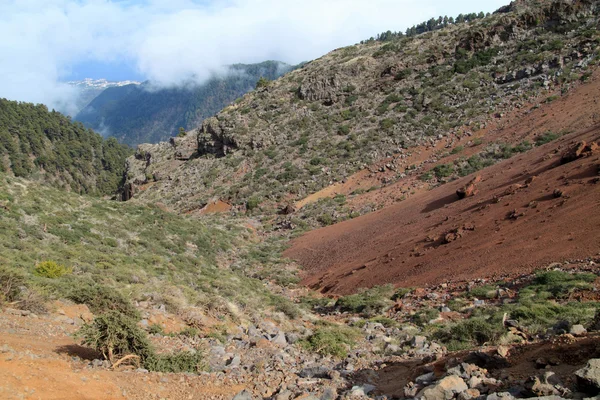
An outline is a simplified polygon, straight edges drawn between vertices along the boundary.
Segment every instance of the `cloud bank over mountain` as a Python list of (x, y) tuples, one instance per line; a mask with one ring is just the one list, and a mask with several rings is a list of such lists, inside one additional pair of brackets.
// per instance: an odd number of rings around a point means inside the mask
[(507, 0), (491, 0), (484, 3), (471, 0), (458, 0), (450, 3), (444, 0), (303, 0), (222, 0), (216, 1), (168, 0), (5, 0), (0, 5), (0, 95), (10, 99), (43, 103), (68, 112), (77, 91), (63, 83), (81, 63), (127, 64), (141, 76), (163, 86), (183, 84), (191, 79), (201, 82), (222, 70), (222, 66), (235, 63), (253, 63), (271, 59), (294, 63), (315, 58), (335, 48), (352, 44), (385, 30), (400, 30), (434, 16), (483, 11), (492, 11), (504, 4)]

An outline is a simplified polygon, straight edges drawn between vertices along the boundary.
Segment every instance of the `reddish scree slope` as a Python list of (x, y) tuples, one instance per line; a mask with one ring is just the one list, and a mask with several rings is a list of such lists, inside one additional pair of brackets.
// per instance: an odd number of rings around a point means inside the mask
[[(470, 176), (415, 196), (403, 202), (365, 216), (311, 232), (295, 240), (284, 255), (298, 261), (305, 269), (304, 284), (327, 293), (344, 294), (354, 292), (359, 288), (390, 283), (400, 286), (423, 286), (445, 282), (516, 275), (559, 261), (595, 256), (600, 252), (600, 183), (598, 179), (600, 164), (600, 152), (560, 166), (560, 155), (579, 141), (599, 141), (600, 125), (569, 135), (481, 171), (482, 182), (478, 184), (479, 194), (460, 201), (454, 192), (470, 180)], [(442, 237), (453, 229), (474, 226), (475, 231), (465, 231), (462, 237), (447, 244), (442, 244)], [(564, 192), (562, 197), (555, 197), (555, 189)], [(525, 182), (531, 177), (536, 177), (528, 186)]]

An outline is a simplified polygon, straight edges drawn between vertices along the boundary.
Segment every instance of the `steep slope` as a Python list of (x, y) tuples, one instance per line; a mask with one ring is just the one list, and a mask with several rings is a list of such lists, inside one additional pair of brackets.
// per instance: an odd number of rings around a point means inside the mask
[(177, 134), (180, 127), (187, 129), (195, 128), (203, 119), (216, 113), (228, 104), (254, 88), (260, 77), (275, 79), (292, 68), (288, 65), (273, 60), (261, 63), (248, 65), (240, 64), (231, 66), (226, 75), (213, 78), (199, 86), (193, 83), (186, 87), (174, 88), (156, 88), (149, 82), (139, 85), (130, 85), (108, 88), (97, 97), (78, 114), (75, 119), (94, 129), (107, 135), (115, 136), (120, 142), (132, 145), (146, 142), (155, 143)]
[(9, 172), (18, 177), (26, 177), (82, 193), (99, 194), (115, 194), (122, 180), (125, 158), (131, 154), (131, 149), (118, 143), (114, 138), (105, 140), (99, 135), (55, 111), (49, 112), (46, 106), (23, 103), (0, 99), (0, 172)]
[(296, 240), (285, 255), (296, 260), (307, 269), (305, 283), (315, 289), (336, 293), (348, 293), (362, 287), (392, 283), (406, 287), (431, 285), (451, 281), (520, 275), (557, 261), (574, 260), (596, 255), (600, 246), (600, 239), (594, 232), (600, 224), (600, 216), (596, 211), (600, 203), (600, 151), (566, 164), (561, 164), (561, 154), (581, 141), (594, 142), (600, 141), (600, 126), (585, 131), (567, 135), (553, 143), (542, 146), (482, 171), (477, 195), (460, 201), (456, 191), (474, 178), (469, 176), (413, 197), (401, 203), (353, 220), (311, 232)]
[(75, 114), (78, 113), (82, 110), (99, 95), (108, 88), (115, 87), (120, 87), (128, 85), (139, 85), (141, 82), (131, 81), (108, 81), (105, 79), (92, 79), (88, 78), (80, 81), (70, 81), (66, 83), (78, 90), (78, 95), (76, 101), (76, 110)]
[[(241, 209), (260, 208), (263, 213), (273, 213), (287, 204), (304, 198), (337, 182), (344, 182), (354, 173), (388, 157), (406, 158), (416, 149), (439, 146), (452, 149), (461, 139), (474, 135), (511, 110), (524, 107), (533, 98), (553, 99), (561, 91), (566, 92), (576, 82), (587, 79), (598, 54), (598, 2), (518, 2), (489, 17), (415, 36), (397, 39), (384, 43), (373, 41), (336, 50), (249, 94), (203, 123), (199, 130), (169, 144), (143, 145), (128, 163), (128, 183), (136, 197), (149, 201), (161, 201), (176, 209), (187, 212), (200, 208), (213, 199), (219, 198)], [(417, 171), (412, 164), (395, 170), (389, 184)], [(352, 210), (345, 210), (333, 218), (333, 222), (354, 216)], [(332, 223), (329, 216), (322, 223)]]

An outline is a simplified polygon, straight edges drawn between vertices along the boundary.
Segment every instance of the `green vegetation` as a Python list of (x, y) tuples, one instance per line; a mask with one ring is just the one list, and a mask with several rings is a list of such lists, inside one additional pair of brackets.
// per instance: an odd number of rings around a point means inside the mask
[(331, 355), (340, 358), (346, 357), (348, 353), (356, 344), (356, 340), (358, 337), (358, 332), (352, 328), (344, 326), (331, 325), (317, 328), (314, 333), (301, 343), (304, 348), (322, 355)]
[(152, 371), (177, 373), (182, 372), (198, 372), (203, 369), (203, 357), (201, 352), (182, 352), (170, 354), (157, 354), (147, 337), (147, 334), (136, 325), (136, 321), (116, 311), (112, 311), (98, 316), (90, 324), (86, 323), (77, 333), (84, 345), (89, 346), (102, 353), (106, 359), (110, 360), (114, 364), (127, 357), (147, 369)]
[[(73, 194), (0, 174), (0, 200), (7, 208), (0, 207), (0, 266), (4, 267), (0, 284), (4, 287), (2, 296), (12, 301), (35, 300), (20, 298), (13, 282), (24, 280), (31, 293), (38, 293), (51, 298), (67, 298), (79, 303), (87, 304), (95, 315), (115, 310), (135, 320), (140, 317), (132, 302), (147, 300), (149, 296), (166, 306), (169, 311), (177, 313), (188, 307), (197, 307), (217, 312), (224, 316), (232, 316), (233, 305), (240, 309), (271, 312), (279, 298), (269, 292), (259, 280), (248, 277), (242, 273), (253, 265), (251, 254), (255, 246), (249, 241), (250, 235), (247, 229), (236, 225), (234, 221), (211, 220), (209, 216), (201, 221), (191, 219), (164, 211), (157, 207), (116, 202)], [(240, 272), (218, 267), (218, 260), (229, 257), (239, 257)], [(265, 269), (273, 264), (270, 257), (261, 260)], [(40, 264), (47, 259), (64, 269), (47, 264)], [(62, 274), (69, 269), (72, 273)]]
[(56, 262), (50, 261), (45, 261), (36, 265), (34, 270), (34, 274), (38, 276), (53, 279), (58, 278), (71, 272), (71, 270), (62, 265), (57, 264)]
[(294, 67), (275, 61), (268, 61), (258, 64), (237, 64), (230, 66), (232, 73), (225, 76), (212, 78), (203, 84), (195, 87), (154, 89), (151, 83), (108, 88), (97, 97), (74, 118), (85, 125), (97, 130), (106, 129), (121, 142), (133, 146), (142, 143), (156, 143), (177, 135), (181, 126), (188, 131), (197, 128), (203, 120), (215, 114), (232, 102), (247, 93), (290, 71)]
[(394, 290), (392, 285), (386, 285), (384, 286), (377, 286), (370, 289), (364, 289), (358, 293), (351, 295), (340, 297), (336, 303), (336, 307), (343, 312), (362, 313), (368, 315), (374, 315), (379, 314), (387, 308), (391, 306), (391, 298)]
[(70, 119), (55, 111), (48, 111), (46, 106), (0, 99), (0, 172), (11, 172), (18, 177), (34, 178), (54, 186), (65, 187), (78, 193), (97, 194), (112, 194), (116, 192), (122, 180), (125, 166), (125, 158), (134, 152), (130, 148), (121, 145), (114, 139), (103, 140), (101, 136), (85, 128), (79, 123), (73, 123)]
[[(452, 324), (438, 326), (430, 332), (432, 339), (440, 341), (454, 350), (462, 349), (482, 345), (487, 343), (491, 344), (508, 339), (508, 334), (502, 322), (505, 315), (514, 320), (529, 334), (535, 334), (542, 333), (558, 324), (565, 324), (569, 326), (576, 324), (588, 325), (593, 319), (599, 304), (595, 302), (581, 302), (569, 300), (569, 295), (578, 290), (588, 290), (592, 288), (591, 283), (597, 279), (597, 275), (590, 273), (570, 273), (562, 271), (545, 271), (537, 274), (530, 283), (519, 290), (519, 295), (516, 303), (484, 307), (473, 310), (468, 318)], [(492, 286), (482, 286), (471, 290), (468, 295), (472, 297), (491, 298), (495, 293), (496, 288)]]

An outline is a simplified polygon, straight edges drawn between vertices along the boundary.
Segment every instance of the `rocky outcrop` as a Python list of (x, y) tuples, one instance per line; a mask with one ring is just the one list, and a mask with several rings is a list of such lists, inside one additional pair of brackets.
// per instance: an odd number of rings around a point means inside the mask
[(198, 130), (197, 145), (199, 155), (205, 155), (209, 154), (218, 157), (223, 157), (238, 148), (238, 144), (235, 138), (218, 118), (213, 117), (204, 121), (202, 125)]
[(477, 193), (476, 186), (481, 180), (481, 176), (477, 174), (477, 176), (464, 186), (458, 189), (457, 189), (456, 193), (459, 199), (463, 199), (465, 198), (474, 196)]
[(313, 101), (323, 101), (324, 103), (333, 104), (338, 100), (338, 93), (341, 91), (342, 85), (340, 77), (336, 75), (330, 76), (324, 76), (314, 75), (307, 78), (303, 83), (298, 90), (298, 95), (302, 100)]
[(560, 163), (564, 164), (575, 161), (580, 158), (591, 156), (593, 154), (598, 151), (599, 145), (595, 142), (588, 143), (584, 141), (582, 141), (569, 148), (566, 152), (565, 151), (561, 157)]
[(580, 369), (575, 372), (580, 390), (589, 394), (596, 395), (600, 392), (600, 359), (591, 359), (584, 368)]

